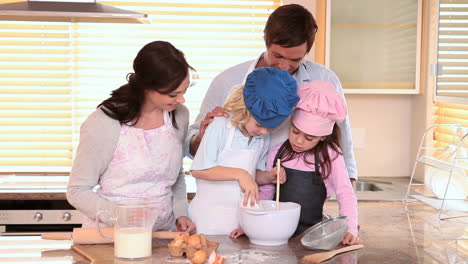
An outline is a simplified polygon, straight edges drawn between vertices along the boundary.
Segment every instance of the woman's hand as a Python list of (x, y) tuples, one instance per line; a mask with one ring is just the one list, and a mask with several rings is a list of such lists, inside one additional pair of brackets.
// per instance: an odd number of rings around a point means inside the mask
[(347, 232), (341, 242), (343, 245), (347, 245), (362, 244), (362, 240), (360, 240), (358, 236), (356, 236), (350, 232)]
[(244, 172), (246, 173), (242, 173), (238, 178), (238, 182), (242, 191), (243, 193), (244, 191), (244, 200), (243, 205), (246, 207), (250, 197), (252, 197), (250, 200), (251, 206), (254, 206), (259, 200), (259, 194), (258, 187), (255, 181), (251, 175), (245, 171)]
[(194, 223), (187, 217), (186, 216), (182, 216), (178, 218), (176, 222), (176, 231), (179, 232), (187, 232), (191, 234), (195, 233), (196, 229), (196, 227)]

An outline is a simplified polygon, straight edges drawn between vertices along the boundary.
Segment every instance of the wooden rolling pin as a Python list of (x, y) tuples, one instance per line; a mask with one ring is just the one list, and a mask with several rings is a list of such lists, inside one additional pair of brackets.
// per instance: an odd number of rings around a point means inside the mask
[[(106, 244), (113, 243), (113, 241), (106, 239), (99, 234), (97, 228), (74, 228), (72, 233), (45, 233), (41, 235), (42, 239), (55, 240), (73, 240), (73, 244)], [(173, 239), (178, 232), (160, 231), (151, 233), (153, 238), (162, 239)], [(102, 233), (106, 236), (113, 238), (114, 236), (114, 227), (107, 227), (105, 228), (100, 228)]]

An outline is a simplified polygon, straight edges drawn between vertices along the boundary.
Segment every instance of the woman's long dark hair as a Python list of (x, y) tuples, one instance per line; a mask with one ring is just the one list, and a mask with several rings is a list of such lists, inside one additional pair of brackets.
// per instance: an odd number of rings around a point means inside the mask
[[(119, 121), (123, 124), (135, 125), (140, 118), (142, 105), (145, 98), (145, 90), (149, 90), (156, 91), (161, 94), (168, 94), (175, 90), (189, 74), (189, 68), (193, 69), (186, 61), (183, 53), (168, 42), (162, 41), (155, 41), (145, 45), (138, 53), (134, 60), (133, 65), (134, 73), (127, 74), (127, 79), (128, 83), (111, 92), (111, 97), (102, 102), (98, 107), (103, 106), (102, 109), (107, 116)], [(175, 113), (171, 113), (173, 126), (177, 128), (175, 120)]]
[(298, 157), (302, 158), (307, 165), (315, 165), (311, 153), (318, 157), (319, 163), (319, 168), (322, 179), (326, 179), (330, 175), (331, 169), (331, 162), (336, 159), (338, 155), (334, 157), (330, 157), (328, 150), (330, 147), (338, 154), (342, 155), (342, 152), (340, 140), (340, 129), (336, 123), (333, 128), (332, 134), (328, 135), (324, 140), (319, 142), (315, 147), (307, 151), (300, 153), (295, 152), (290, 143), (288, 139), (284, 150), (280, 155), (281, 162), (284, 162), (295, 159)]

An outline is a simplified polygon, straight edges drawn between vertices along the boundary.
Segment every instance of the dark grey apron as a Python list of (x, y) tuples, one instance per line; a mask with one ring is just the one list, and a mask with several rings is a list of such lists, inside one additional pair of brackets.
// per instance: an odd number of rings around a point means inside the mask
[[(325, 202), (327, 193), (325, 185), (318, 169), (318, 158), (316, 154), (315, 159), (315, 171), (302, 171), (284, 167), (287, 178), (286, 182), (280, 186), (280, 202), (293, 202), (301, 205), (301, 211), (299, 224), (294, 235), (300, 234), (308, 228), (322, 220), (323, 206)], [(278, 159), (286, 147), (287, 141), (279, 149), (274, 161)]]

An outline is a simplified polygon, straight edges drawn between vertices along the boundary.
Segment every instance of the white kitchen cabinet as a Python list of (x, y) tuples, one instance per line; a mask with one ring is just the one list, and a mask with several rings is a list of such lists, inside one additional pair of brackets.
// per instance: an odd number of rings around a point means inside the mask
[(327, 0), (326, 5), (326, 29), (325, 62), (338, 76), (346, 93), (381, 94), (417, 94), (420, 90), (419, 85), (421, 57), (421, 44), (422, 0)]

